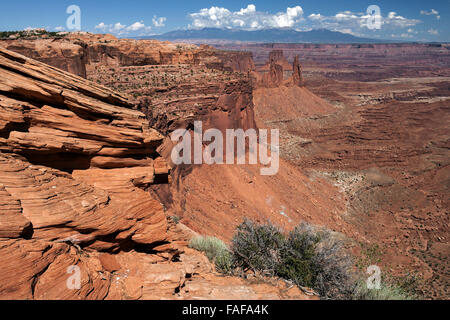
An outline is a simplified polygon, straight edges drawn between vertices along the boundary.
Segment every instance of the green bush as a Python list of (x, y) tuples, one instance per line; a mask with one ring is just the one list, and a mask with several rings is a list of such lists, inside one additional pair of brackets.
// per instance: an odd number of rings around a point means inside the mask
[(359, 278), (354, 269), (355, 264), (353, 258), (347, 252), (344, 247), (344, 242), (338, 239), (329, 231), (323, 230), (320, 232), (321, 238), (315, 249), (315, 254), (313, 258), (314, 272), (316, 276), (313, 288), (323, 297), (333, 299), (351, 299)]
[(318, 229), (304, 223), (297, 227), (286, 236), (277, 228), (271, 224), (259, 225), (247, 220), (238, 227), (232, 242), (233, 263), (244, 269), (249, 269), (271, 275), (275, 275), (293, 282), (298, 286), (311, 287), (319, 293), (323, 298), (343, 299), (350, 298), (355, 286), (354, 276), (351, 270), (353, 265), (352, 259), (344, 251), (341, 243), (333, 238), (330, 232)]
[(199, 236), (201, 237), (194, 238), (189, 242), (189, 247), (205, 253), (209, 260), (215, 263), (217, 270), (223, 273), (230, 273), (232, 270), (232, 262), (231, 255), (228, 248), (225, 243), (221, 240), (215, 237), (207, 237)]
[(267, 274), (274, 275), (276, 268), (279, 264), (280, 258), (279, 254), (284, 242), (284, 235), (275, 227), (271, 225), (258, 225), (246, 219), (237, 229), (237, 231), (232, 241), (231, 248), (233, 255), (233, 260), (236, 266), (246, 270), (261, 271)]
[(308, 231), (305, 224), (303, 224), (291, 231), (280, 252), (281, 260), (277, 267), (276, 272), (280, 277), (291, 280), (298, 285), (312, 287), (314, 284), (316, 277), (314, 271), (315, 267), (314, 265), (315, 247), (320, 240), (319, 235)]
[(215, 257), (214, 262), (217, 270), (222, 273), (226, 274), (230, 274), (232, 273), (234, 268), (233, 267), (232, 257), (229, 251), (225, 250), (226, 251), (222, 251)]

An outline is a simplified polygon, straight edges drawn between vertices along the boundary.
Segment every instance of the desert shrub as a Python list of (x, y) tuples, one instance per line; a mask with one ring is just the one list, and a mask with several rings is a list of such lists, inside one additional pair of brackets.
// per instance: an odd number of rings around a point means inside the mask
[(213, 260), (217, 256), (223, 251), (227, 249), (226, 245), (219, 239), (215, 237), (207, 237), (201, 236), (192, 239), (189, 244), (189, 247), (205, 253), (209, 260)]
[(222, 273), (226, 274), (230, 274), (232, 273), (234, 268), (233, 265), (232, 256), (228, 249), (223, 251), (222, 251), (215, 257), (214, 262), (217, 270)]
[(360, 281), (354, 290), (352, 298), (355, 300), (412, 300), (416, 298), (416, 297), (410, 294), (400, 287), (395, 285), (384, 282), (381, 283), (380, 289), (368, 289), (366, 284), (364, 281)]
[(357, 283), (357, 275), (354, 271), (354, 262), (352, 257), (345, 250), (343, 241), (336, 238), (329, 230), (320, 231), (321, 238), (315, 249), (315, 254), (313, 258), (314, 273), (316, 276), (313, 288), (323, 297), (333, 299), (351, 299)]
[(391, 276), (388, 280), (390, 283), (404, 292), (404, 294), (412, 299), (419, 299), (423, 298), (423, 293), (420, 289), (424, 284), (424, 280), (423, 276), (417, 273), (412, 273), (408, 272), (401, 276), (397, 276), (395, 277)]
[(356, 283), (352, 272), (353, 261), (345, 252), (341, 241), (336, 240), (329, 231), (318, 229), (305, 223), (298, 226), (286, 236), (277, 228), (271, 224), (259, 225), (247, 220), (239, 226), (233, 239), (231, 248), (234, 264), (242, 268), (278, 276), (291, 281), (300, 286), (311, 287), (319, 293), (323, 298), (346, 299), (351, 298)]
[(315, 251), (315, 247), (320, 240), (320, 236), (305, 224), (302, 224), (289, 233), (289, 235), (280, 251), (281, 260), (277, 267), (276, 273), (283, 278), (291, 280), (298, 285), (312, 287), (314, 284), (316, 278), (314, 262)]
[(233, 260), (236, 266), (245, 270), (261, 271), (267, 274), (274, 275), (280, 259), (279, 253), (284, 241), (284, 235), (275, 227), (269, 224), (265, 225), (258, 225), (249, 220), (245, 220), (242, 224), (238, 226), (237, 231), (232, 241), (231, 248), (233, 255)]
[(215, 237), (205, 237), (201, 236), (192, 239), (189, 244), (189, 247), (205, 253), (210, 261), (215, 263), (217, 270), (223, 273), (230, 273), (232, 269), (232, 262), (231, 255), (228, 248), (225, 243), (221, 240)]

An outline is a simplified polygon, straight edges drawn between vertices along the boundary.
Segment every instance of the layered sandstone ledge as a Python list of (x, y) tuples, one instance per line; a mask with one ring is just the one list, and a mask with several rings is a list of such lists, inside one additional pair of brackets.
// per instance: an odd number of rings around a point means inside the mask
[(29, 40), (25, 39), (13, 40), (0, 40), (0, 44), (7, 49), (48, 64), (77, 75), (86, 78), (89, 72), (93, 72), (98, 66), (119, 67), (154, 65), (172, 65), (179, 64), (202, 65), (211, 68), (246, 73), (255, 69), (251, 52), (220, 51), (206, 45), (199, 46), (187, 44), (178, 44), (153, 40), (118, 39), (110, 34), (70, 33), (57, 39), (39, 39)]

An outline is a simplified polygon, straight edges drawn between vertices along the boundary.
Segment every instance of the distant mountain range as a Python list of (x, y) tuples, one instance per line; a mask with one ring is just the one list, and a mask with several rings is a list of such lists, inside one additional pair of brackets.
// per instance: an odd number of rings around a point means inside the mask
[(379, 43), (388, 41), (375, 39), (361, 38), (348, 34), (324, 29), (320, 29), (308, 31), (297, 31), (293, 29), (266, 29), (254, 31), (236, 30), (213, 28), (203, 28), (205, 29), (187, 30), (179, 30), (168, 32), (164, 34), (146, 37), (142, 37), (139, 39), (148, 39), (167, 40), (171, 41), (178, 40), (220, 40), (254, 42), (270, 43), (274, 42), (283, 43)]

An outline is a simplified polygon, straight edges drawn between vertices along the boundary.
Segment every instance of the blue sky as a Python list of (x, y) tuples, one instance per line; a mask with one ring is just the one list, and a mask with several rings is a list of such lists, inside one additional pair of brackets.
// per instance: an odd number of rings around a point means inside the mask
[[(285, 0), (211, 1), (165, 0), (161, 1), (145, 0), (112, 0), (108, 1), (76, 0), (67, 1), (31, 0), (3, 2), (0, 14), (0, 30), (22, 30), (28, 28), (45, 28), (50, 31), (67, 30), (66, 21), (69, 16), (66, 12), (68, 5), (78, 5), (81, 10), (81, 30), (99, 33), (111, 33), (122, 37), (159, 34), (176, 29), (212, 27), (252, 30), (274, 27), (287, 27), (303, 30), (325, 28), (371, 38), (413, 40), (418, 41), (450, 41), (450, 0), (431, 0), (423, 1), (411, 0), (391, 1), (309, 0), (293, 1)], [(377, 5), (381, 9), (381, 29), (367, 29), (367, 9), (369, 5)]]

